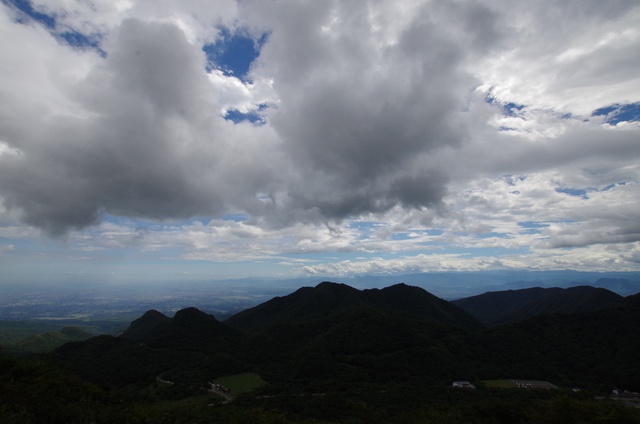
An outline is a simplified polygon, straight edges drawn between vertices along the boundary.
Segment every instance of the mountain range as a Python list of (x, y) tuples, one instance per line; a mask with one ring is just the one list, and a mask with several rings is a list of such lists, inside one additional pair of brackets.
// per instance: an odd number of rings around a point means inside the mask
[[(6, 349), (0, 352), (0, 422), (95, 423), (304, 423), (462, 423), (584, 423), (615, 424), (640, 422), (640, 410), (626, 407), (624, 402), (640, 401), (640, 368), (636, 357), (640, 349), (640, 294), (623, 297), (606, 290), (591, 287), (508, 290), (448, 302), (420, 288), (401, 283), (382, 289), (358, 290), (348, 285), (324, 282), (267, 301), (222, 320), (194, 307), (180, 309), (171, 318), (155, 309), (145, 312), (117, 336), (103, 335), (66, 343), (52, 352), (29, 359), (8, 357)], [(542, 380), (534, 386), (560, 389), (500, 389), (495, 386), (534, 387), (527, 380)], [(463, 387), (477, 386), (477, 390), (454, 388), (452, 381), (471, 381)], [(68, 336), (85, 337), (76, 329), (67, 329)], [(624, 395), (609, 400), (611, 390)]]
[(256, 372), (269, 382), (272, 390), (278, 387), (313, 387), (317, 390), (346, 386), (397, 383), (442, 385), (454, 379), (476, 380), (512, 377), (549, 380), (557, 384), (640, 389), (640, 368), (634, 359), (640, 348), (640, 295), (623, 297), (604, 289), (589, 287), (510, 290), (491, 293), (451, 302), (438, 298), (421, 288), (400, 284), (381, 289), (358, 290), (343, 284), (324, 282), (314, 287), (304, 287), (286, 296), (278, 297), (234, 315), (223, 322), (195, 308), (180, 309), (172, 319), (155, 310), (148, 311), (119, 336), (100, 336), (81, 342), (67, 343), (52, 354), (81, 377), (100, 384), (145, 381), (161, 374), (173, 381), (205, 382), (217, 376), (246, 371)]

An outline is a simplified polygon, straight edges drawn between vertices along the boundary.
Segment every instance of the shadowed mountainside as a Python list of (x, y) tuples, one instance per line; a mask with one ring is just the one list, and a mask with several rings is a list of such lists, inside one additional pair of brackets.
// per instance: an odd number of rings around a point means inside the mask
[(484, 324), (491, 326), (515, 323), (541, 314), (558, 313), (576, 313), (594, 311), (619, 304), (625, 299), (621, 296), (606, 289), (587, 286), (579, 286), (564, 289), (560, 288), (542, 288), (538, 287), (518, 290), (511, 290), (492, 292), (453, 301), (452, 303), (468, 312)]
[(153, 309), (148, 311), (141, 317), (131, 322), (130, 326), (121, 334), (121, 337), (134, 341), (140, 342), (150, 340), (159, 337), (169, 329), (171, 323), (171, 319), (160, 312)]
[(479, 329), (482, 325), (468, 313), (452, 304), (433, 295), (421, 288), (400, 284), (381, 289), (358, 290), (347, 285), (328, 282), (324, 282), (314, 287), (304, 287), (287, 296), (278, 297), (232, 316), (225, 322), (229, 325), (247, 330), (266, 327), (271, 325), (291, 323), (299, 323), (321, 319), (357, 310), (367, 310), (395, 314), (457, 326), (468, 329)]
[[(459, 308), (416, 287), (398, 285), (379, 290), (357, 290), (348, 286), (325, 282), (313, 288), (302, 288), (287, 296), (276, 298), (222, 322), (195, 308), (180, 310), (172, 319), (152, 310), (133, 323), (121, 337), (100, 336), (84, 342), (70, 343), (57, 350), (54, 355), (88, 380), (104, 384), (154, 379), (159, 374), (172, 381), (200, 381), (243, 371), (257, 372), (274, 387), (322, 391), (377, 385), (379, 389), (390, 383), (408, 385), (441, 385), (454, 379), (497, 379), (511, 377), (551, 380), (561, 384), (594, 384), (601, 388), (619, 386), (639, 390), (640, 370), (633, 359), (640, 347), (640, 297), (632, 296), (611, 307), (580, 313), (544, 314), (513, 324), (483, 330), (480, 324)], [(573, 304), (589, 304), (589, 289), (561, 292), (575, 297)], [(526, 298), (528, 290), (516, 293)]]

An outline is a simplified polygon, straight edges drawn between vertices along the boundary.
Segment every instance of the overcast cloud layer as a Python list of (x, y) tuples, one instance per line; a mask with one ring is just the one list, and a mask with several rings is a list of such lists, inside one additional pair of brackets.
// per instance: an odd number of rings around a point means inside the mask
[[(129, 273), (138, 259), (147, 263), (167, 261), (182, 271), (203, 263), (212, 265), (203, 273), (231, 275), (334, 275), (441, 270), (523, 269), (640, 270), (640, 4), (636, 1), (325, 1), (128, 1), (32, 0), (29, 14), (9, 0), (0, 3), (0, 257), (8, 279), (32, 278), (32, 263), (46, 263), (63, 273), (91, 268), (110, 276), (127, 256)], [(246, 75), (235, 75), (202, 50), (232, 36), (253, 39), (258, 54)], [(255, 119), (225, 120), (231, 110)]]

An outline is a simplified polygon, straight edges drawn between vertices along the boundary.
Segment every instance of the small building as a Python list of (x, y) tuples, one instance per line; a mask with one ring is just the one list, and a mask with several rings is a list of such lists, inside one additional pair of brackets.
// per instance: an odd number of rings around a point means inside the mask
[(512, 380), (515, 387), (529, 389), (558, 389), (558, 387), (551, 383), (547, 381), (531, 380)]
[(455, 388), (474, 389), (476, 388), (475, 385), (471, 384), (471, 382), (467, 381), (455, 381), (452, 383), (452, 387)]

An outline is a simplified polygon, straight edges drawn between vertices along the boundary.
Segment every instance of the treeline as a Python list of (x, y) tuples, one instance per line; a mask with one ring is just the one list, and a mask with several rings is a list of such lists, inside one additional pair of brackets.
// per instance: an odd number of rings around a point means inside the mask
[(268, 396), (260, 391), (239, 397), (234, 403), (224, 404), (216, 395), (199, 392), (185, 386), (164, 384), (156, 382), (139, 385), (105, 388), (81, 380), (68, 374), (55, 365), (39, 360), (16, 359), (3, 357), (0, 361), (0, 420), (3, 424), (58, 423), (121, 423), (125, 424), (168, 423), (300, 423), (304, 424), (357, 423), (472, 423), (570, 424), (574, 423), (629, 424), (640, 422), (640, 410), (627, 407), (613, 400), (595, 400), (591, 394), (556, 391), (500, 390), (494, 389), (463, 390), (441, 387), (408, 388), (399, 384), (391, 384), (383, 388), (376, 386), (314, 394), (290, 393)]

